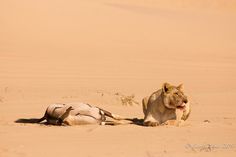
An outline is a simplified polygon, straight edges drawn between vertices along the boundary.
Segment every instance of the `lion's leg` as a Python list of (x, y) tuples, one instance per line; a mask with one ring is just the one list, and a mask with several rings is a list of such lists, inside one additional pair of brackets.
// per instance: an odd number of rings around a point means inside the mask
[(150, 121), (146, 121), (142, 124), (145, 126), (151, 126), (152, 127), (159, 126), (159, 123), (157, 122)]
[(190, 103), (189, 102), (185, 105), (186, 107), (181, 118), (183, 120), (187, 120), (188, 119), (191, 112)]
[(147, 106), (149, 97), (145, 97), (144, 99), (143, 97), (142, 104), (144, 116), (146, 116), (147, 112)]
[(176, 109), (175, 113), (170, 113), (167, 115), (165, 120), (162, 121), (165, 122), (161, 124), (163, 125), (178, 126), (179, 126), (183, 123), (183, 119), (182, 121), (181, 119), (183, 115), (183, 110), (177, 109)]
[(149, 114), (149, 115), (146, 116), (143, 123), (144, 126), (150, 126), (154, 127), (160, 125), (160, 124), (157, 120), (153, 118), (153, 116)]
[[(182, 109), (176, 109), (175, 114), (175, 118), (173, 119), (180, 121), (182, 119), (184, 112)], [(171, 117), (170, 119), (172, 119)]]

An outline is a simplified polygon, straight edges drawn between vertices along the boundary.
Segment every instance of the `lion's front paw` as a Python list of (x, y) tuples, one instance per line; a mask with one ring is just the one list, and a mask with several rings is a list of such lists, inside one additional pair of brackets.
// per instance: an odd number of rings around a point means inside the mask
[(145, 127), (146, 126), (148, 126), (155, 127), (160, 125), (158, 124), (160, 123), (156, 122), (147, 121), (143, 123)]

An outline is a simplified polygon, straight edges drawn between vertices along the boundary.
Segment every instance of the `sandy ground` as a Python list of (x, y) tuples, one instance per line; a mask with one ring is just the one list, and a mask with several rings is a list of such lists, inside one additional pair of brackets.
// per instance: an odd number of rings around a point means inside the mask
[[(72, 1), (54, 0), (49, 1), (9, 0), (1, 0), (0, 5), (0, 146), (0, 157), (10, 157), (73, 156), (102, 157), (106, 156), (121, 157), (151, 157), (202, 156), (227, 157), (236, 155), (236, 107), (234, 99), (236, 94), (236, 0), (168, 0), (164, 1), (142, 0), (88, 0)], [(118, 92), (127, 95), (135, 94), (135, 100), (141, 103), (141, 99), (145, 96), (160, 88), (163, 82), (169, 82), (176, 85), (184, 82), (186, 93), (192, 103), (192, 114), (185, 126), (177, 127), (166, 126), (151, 128), (133, 125), (105, 126), (79, 126), (67, 127), (49, 126), (34, 124), (19, 124), (13, 122), (19, 118), (38, 118), (42, 116), (48, 104), (58, 102), (87, 102), (104, 108), (114, 113), (129, 117), (143, 118), (141, 105), (122, 105)]]

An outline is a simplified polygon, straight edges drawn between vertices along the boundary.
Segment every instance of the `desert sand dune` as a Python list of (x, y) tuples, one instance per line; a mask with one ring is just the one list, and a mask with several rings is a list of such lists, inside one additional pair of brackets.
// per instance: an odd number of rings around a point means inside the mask
[[(125, 1), (111, 0), (49, 1), (31, 1), (27, 0), (19, 1), (14, 0), (0, 2), (0, 123), (0, 157), (21, 156), (91, 156), (137, 157), (178, 156), (236, 156), (236, 126), (235, 105), (234, 98), (236, 94), (236, 0), (170, 0), (166, 1), (156, 0), (131, 0)], [(122, 105), (120, 97), (117, 93), (128, 95), (134, 94), (134, 99), (140, 103), (142, 98), (160, 88), (163, 82), (177, 84), (183, 83), (192, 105), (192, 113), (185, 126), (179, 127), (166, 126), (151, 128), (133, 125), (105, 126), (86, 126), (64, 127), (13, 123), (17, 118), (39, 118), (43, 115), (47, 105), (51, 103), (86, 102), (96, 105), (118, 114), (129, 117), (143, 118), (141, 105)]]

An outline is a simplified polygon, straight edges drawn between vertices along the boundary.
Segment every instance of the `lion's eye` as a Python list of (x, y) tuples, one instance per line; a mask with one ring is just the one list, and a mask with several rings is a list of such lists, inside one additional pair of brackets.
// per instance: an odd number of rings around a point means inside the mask
[(177, 93), (173, 93), (178, 96), (179, 94), (176, 92)]

